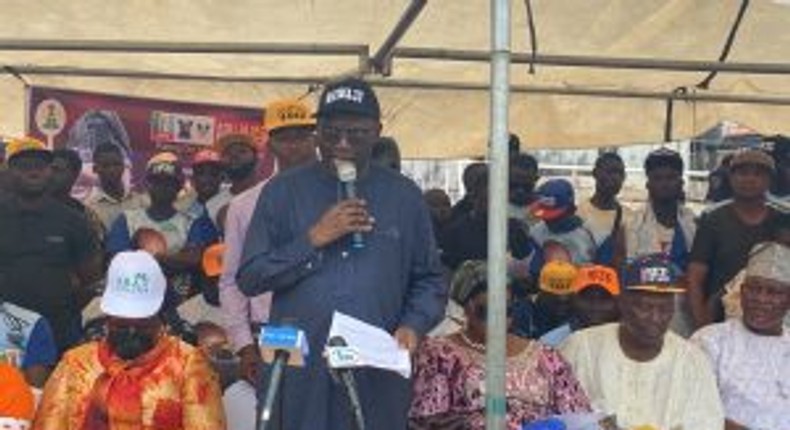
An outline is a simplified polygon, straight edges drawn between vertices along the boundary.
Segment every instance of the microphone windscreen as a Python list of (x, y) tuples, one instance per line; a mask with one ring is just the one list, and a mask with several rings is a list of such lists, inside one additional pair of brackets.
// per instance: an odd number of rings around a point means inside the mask
[(338, 178), (342, 182), (351, 182), (357, 179), (356, 165), (351, 161), (345, 160), (340, 160), (336, 159), (334, 161)]
[(328, 340), (327, 345), (332, 347), (347, 346), (347, 342), (345, 340), (342, 336), (333, 336)]

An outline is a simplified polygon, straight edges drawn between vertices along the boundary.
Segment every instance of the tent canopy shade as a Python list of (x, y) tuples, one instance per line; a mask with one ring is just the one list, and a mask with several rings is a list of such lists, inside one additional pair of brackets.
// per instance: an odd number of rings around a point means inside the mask
[[(142, 97), (259, 107), (275, 97), (312, 95), (317, 85), (341, 75), (377, 72), (385, 76), (372, 76), (385, 110), (384, 131), (398, 141), (406, 158), (448, 158), (478, 156), (487, 152), (488, 102), (485, 91), (489, 76), (490, 0), (291, 0), (287, 7), (273, 0), (237, 0), (233, 2), (174, 0), (140, 2), (0, 0), (4, 16), (12, 17), (0, 29), (0, 93), (0, 135), (16, 135), (24, 133), (24, 83)], [(532, 0), (529, 18), (525, 2), (510, 2), (513, 63), (511, 67), (511, 131), (520, 135), (525, 148), (585, 148), (623, 145), (662, 140), (667, 122), (667, 100), (675, 100), (671, 121), (674, 138), (689, 138), (724, 120), (735, 121), (767, 134), (788, 133), (790, 122), (786, 102), (790, 97), (790, 32), (785, 31), (790, 18), (788, 1), (753, 0), (743, 14), (743, 0)], [(739, 14), (743, 18), (725, 62), (717, 62)], [(706, 89), (696, 87), (713, 71), (719, 72)]]

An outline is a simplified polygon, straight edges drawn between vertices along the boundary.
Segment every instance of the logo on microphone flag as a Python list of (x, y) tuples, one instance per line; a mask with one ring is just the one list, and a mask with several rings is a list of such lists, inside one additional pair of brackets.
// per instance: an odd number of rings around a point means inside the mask
[(327, 360), (330, 368), (350, 368), (363, 366), (359, 351), (357, 348), (346, 346), (327, 346), (326, 350)]

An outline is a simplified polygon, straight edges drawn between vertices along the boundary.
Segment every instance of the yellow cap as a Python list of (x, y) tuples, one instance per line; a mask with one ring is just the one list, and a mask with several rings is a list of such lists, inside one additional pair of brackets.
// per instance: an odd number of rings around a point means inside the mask
[(10, 161), (12, 158), (23, 153), (34, 153), (42, 155), (46, 158), (51, 159), (52, 157), (51, 151), (47, 148), (45, 144), (39, 140), (32, 137), (24, 137), (12, 139), (5, 147), (6, 160)]
[(265, 110), (264, 125), (269, 132), (280, 128), (291, 127), (315, 126), (316, 122), (314, 116), (308, 106), (299, 100), (291, 99), (284, 99), (272, 102), (266, 105)]
[(562, 261), (551, 261), (546, 263), (540, 273), (539, 284), (540, 290), (555, 295), (568, 295), (573, 293), (573, 283), (577, 275), (577, 269), (573, 264)]
[(154, 154), (148, 161), (146, 167), (150, 168), (155, 165), (160, 164), (177, 164), (179, 161), (179, 157), (175, 153), (168, 151), (164, 151)]

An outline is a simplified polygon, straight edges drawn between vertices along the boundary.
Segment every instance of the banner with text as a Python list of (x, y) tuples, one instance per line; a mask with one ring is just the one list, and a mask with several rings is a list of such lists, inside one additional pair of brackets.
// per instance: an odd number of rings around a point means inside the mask
[(259, 150), (261, 174), (266, 177), (271, 174), (274, 164), (273, 157), (267, 149), (267, 134), (262, 122), (263, 110), (259, 109), (139, 98), (42, 87), (30, 87), (28, 97), (28, 121), (26, 128), (29, 134), (46, 142), (52, 148), (71, 148), (79, 153), (84, 165), (83, 172), (75, 188), (75, 195), (85, 194), (96, 182), (91, 165), (93, 149), (101, 143), (109, 142), (121, 148), (129, 168), (129, 182), (139, 185), (146, 162), (154, 152), (165, 149), (176, 152), (183, 157), (186, 167), (192, 153), (201, 148), (212, 147), (217, 140), (226, 134), (237, 133), (249, 134), (254, 138)]

